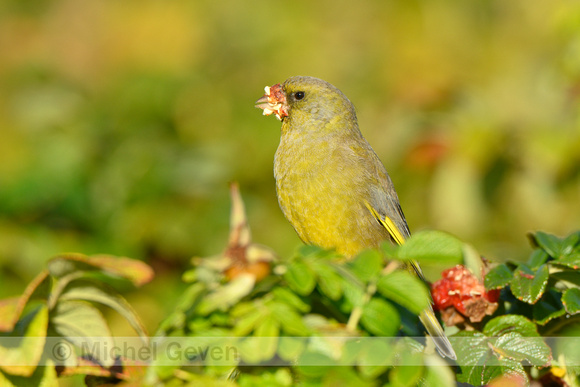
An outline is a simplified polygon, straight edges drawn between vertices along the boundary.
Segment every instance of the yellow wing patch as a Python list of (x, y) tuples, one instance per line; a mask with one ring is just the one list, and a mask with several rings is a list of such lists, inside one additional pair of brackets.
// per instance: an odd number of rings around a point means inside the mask
[[(405, 241), (405, 239), (393, 221), (386, 215), (384, 219), (368, 202), (365, 202), (365, 206), (368, 208), (371, 213), (388, 232), (392, 238), (398, 245), (402, 245)], [(426, 281), (421, 269), (416, 261), (412, 260), (408, 262), (411, 269), (424, 281)]]
[(374, 217), (383, 225), (395, 242), (400, 245), (404, 243), (405, 239), (392, 220), (386, 215), (384, 219), (369, 203), (365, 201), (365, 205), (369, 210)]

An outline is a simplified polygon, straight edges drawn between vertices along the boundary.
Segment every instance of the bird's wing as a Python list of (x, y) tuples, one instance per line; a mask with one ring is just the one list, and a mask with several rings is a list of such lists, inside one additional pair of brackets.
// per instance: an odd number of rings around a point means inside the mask
[[(391, 237), (393, 241), (399, 245), (402, 245), (409, 234), (408, 229), (405, 229), (402, 233), (399, 229), (393, 220), (388, 216), (383, 216), (369, 203), (365, 201), (365, 205), (371, 213), (374, 218), (385, 228)], [(417, 275), (420, 278), (425, 282), (425, 278), (419, 265), (416, 261), (411, 260), (407, 262), (410, 267)], [(397, 205), (398, 209), (401, 207)]]
[(371, 204), (365, 201), (365, 205), (371, 213), (376, 220), (386, 229), (391, 237), (396, 243), (400, 245), (404, 243), (405, 238), (399, 230), (395, 223), (391, 219), (390, 217), (381, 215)]

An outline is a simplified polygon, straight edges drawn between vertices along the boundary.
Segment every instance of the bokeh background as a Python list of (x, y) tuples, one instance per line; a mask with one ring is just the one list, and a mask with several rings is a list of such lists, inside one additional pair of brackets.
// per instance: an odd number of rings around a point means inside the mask
[[(0, 4), (0, 297), (19, 294), (50, 257), (62, 252), (107, 253), (142, 259), (155, 267), (157, 277), (151, 284), (127, 296), (152, 331), (172, 308), (182, 288), (180, 277), (192, 257), (218, 254), (227, 242), (229, 209), (228, 182), (239, 181), (256, 242), (271, 246), (282, 256), (289, 256), (300, 242), (277, 207), (272, 169), (281, 123), (252, 107), (267, 86), (293, 75), (313, 75), (339, 86), (357, 107), (361, 130), (390, 171), (412, 230), (432, 228), (448, 231), (467, 241), (492, 260), (519, 259), (530, 254), (525, 232), (542, 230), (564, 236), (580, 226), (580, 3), (574, 0), (530, 1), (375, 0), (355, 3), (351, 1), (73, 0), (3, 0)], [(130, 331), (119, 319), (119, 332)]]

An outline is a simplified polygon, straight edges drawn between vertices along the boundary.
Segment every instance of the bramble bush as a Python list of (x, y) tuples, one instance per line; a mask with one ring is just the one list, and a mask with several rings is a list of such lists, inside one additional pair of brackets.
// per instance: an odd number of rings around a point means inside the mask
[[(223, 253), (209, 258), (193, 258), (193, 267), (182, 275), (188, 286), (173, 311), (160, 325), (151, 342), (167, 350), (172, 343), (199, 349), (181, 357), (162, 349), (145, 364), (119, 355), (116, 359), (81, 352), (83, 339), (99, 343), (115, 340), (95, 304), (107, 305), (125, 317), (146, 342), (148, 337), (134, 310), (113, 287), (142, 284), (150, 280), (153, 272), (141, 261), (103, 256), (61, 255), (49, 261), (48, 268), (32, 282), (21, 297), (0, 301), (0, 343), (6, 343), (6, 337), (19, 337), (18, 345), (0, 347), (0, 385), (53, 385), (59, 377), (75, 374), (85, 374), (88, 386), (114, 382), (150, 385), (288, 386), (333, 385), (445, 386), (454, 385), (528, 385), (533, 381), (542, 385), (579, 386), (580, 360), (576, 346), (580, 332), (580, 231), (563, 238), (540, 232), (529, 234), (533, 249), (527, 261), (490, 265), (470, 246), (442, 231), (423, 231), (415, 234), (402, 246), (383, 245), (380, 249), (366, 251), (349, 261), (334, 252), (305, 245), (289, 258), (279, 258), (271, 249), (253, 242), (238, 189), (233, 185), (230, 239)], [(425, 339), (416, 315), (429, 304), (429, 288), (409, 271), (397, 269), (408, 259), (416, 259), (426, 271), (448, 269), (446, 283), (437, 280), (433, 287), (434, 294), (442, 289), (448, 302), (442, 314), (458, 359), (454, 361), (438, 356), (430, 339)], [(49, 340), (31, 340), (39, 337), (64, 339), (77, 350), (66, 363), (47, 356)], [(236, 356), (226, 360), (208, 355), (214, 348), (236, 347)], [(498, 297), (483, 297), (493, 291)]]

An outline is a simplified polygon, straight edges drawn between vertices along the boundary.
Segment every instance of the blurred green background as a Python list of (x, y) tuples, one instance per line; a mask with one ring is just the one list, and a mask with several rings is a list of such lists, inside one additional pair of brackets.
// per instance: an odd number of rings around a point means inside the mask
[(356, 105), (361, 129), (392, 175), (411, 230), (434, 228), (448, 231), (469, 242), (490, 259), (521, 259), (529, 253), (525, 232), (539, 229), (564, 236), (580, 226), (580, 3), (572, 0), (554, 0), (549, 2), (417, 0), (405, 1), (315, 1), (39, 0), (3, 0), (0, 9), (0, 297), (18, 294), (50, 257), (60, 252), (107, 253), (142, 259), (156, 268), (156, 280), (128, 297), (152, 331), (172, 307), (182, 288), (180, 276), (192, 257), (220, 253), (227, 241), (229, 208), (228, 181), (239, 181), (256, 242), (271, 246), (282, 256), (289, 256), (300, 242), (277, 207), (272, 169), (281, 123), (252, 107), (264, 88), (294, 75), (314, 75), (337, 85)]

